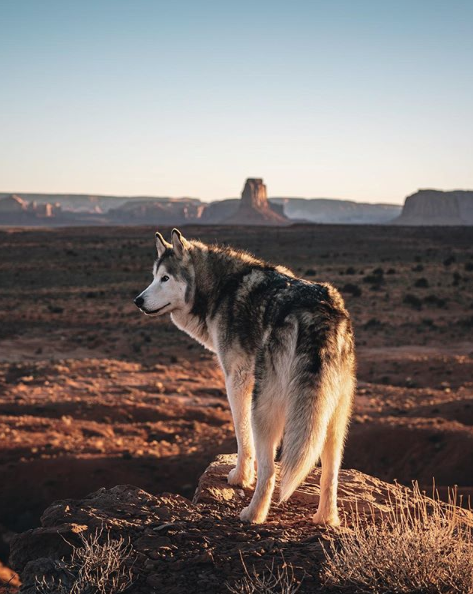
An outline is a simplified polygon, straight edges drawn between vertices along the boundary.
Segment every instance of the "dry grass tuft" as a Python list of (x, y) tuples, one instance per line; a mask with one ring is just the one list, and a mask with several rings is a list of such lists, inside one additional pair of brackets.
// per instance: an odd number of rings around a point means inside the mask
[(74, 548), (69, 562), (61, 561), (58, 567), (62, 577), (44, 577), (36, 582), (36, 593), (41, 594), (117, 594), (125, 591), (133, 582), (133, 578), (131, 568), (132, 548), (123, 537), (113, 540), (108, 532), (102, 539), (103, 530), (99, 530), (88, 536), (80, 535), (82, 545)]
[(356, 521), (352, 530), (340, 533), (324, 548), (325, 558), (321, 574), (323, 584), (327, 587), (355, 593), (394, 594), (412, 593), (425, 594), (473, 594), (473, 552), (472, 521), (468, 517), (468, 513), (457, 506), (456, 492), (452, 490), (448, 505), (441, 502), (437, 494), (431, 499), (424, 496), (416, 483), (412, 492), (399, 488), (398, 493), (391, 502), (391, 511), (382, 519), (366, 518), (355, 512)]
[(292, 565), (285, 562), (284, 558), (282, 558), (282, 563), (280, 567), (275, 568), (274, 558), (271, 565), (266, 572), (259, 575), (254, 567), (250, 574), (242, 557), (241, 559), (245, 573), (245, 577), (237, 581), (234, 585), (226, 584), (229, 591), (233, 594), (296, 594), (302, 583), (295, 578)]

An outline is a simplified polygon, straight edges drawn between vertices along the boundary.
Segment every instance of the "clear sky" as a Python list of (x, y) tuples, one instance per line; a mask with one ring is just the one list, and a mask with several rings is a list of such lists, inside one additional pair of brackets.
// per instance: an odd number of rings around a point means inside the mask
[(444, 189), (473, 188), (473, 2), (469, 0), (311, 0), (303, 1), (189, 0), (0, 0), (0, 191), (95, 193), (100, 194), (194, 196), (207, 200), (239, 195), (246, 177), (263, 177), (271, 196), (336, 197), (373, 202), (402, 202), (405, 196), (423, 186)]

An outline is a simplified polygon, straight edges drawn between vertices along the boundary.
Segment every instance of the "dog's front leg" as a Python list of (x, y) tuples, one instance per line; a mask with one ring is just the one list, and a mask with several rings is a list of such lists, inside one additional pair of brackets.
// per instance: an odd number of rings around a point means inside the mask
[(233, 418), (238, 449), (237, 466), (228, 474), (228, 482), (232, 485), (239, 485), (243, 487), (249, 487), (254, 483), (255, 477), (255, 471), (254, 460), (255, 458), (253, 437), (251, 425), (251, 411), (252, 375), (241, 370), (237, 370), (230, 373), (226, 376), (226, 387)]

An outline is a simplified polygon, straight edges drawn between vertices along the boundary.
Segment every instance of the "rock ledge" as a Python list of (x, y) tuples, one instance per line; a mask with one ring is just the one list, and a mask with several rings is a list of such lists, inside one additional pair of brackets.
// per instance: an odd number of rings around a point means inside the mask
[[(35, 579), (60, 570), (57, 561), (71, 554), (71, 545), (79, 544), (79, 536), (102, 529), (113, 538), (124, 536), (134, 549), (134, 558), (129, 560), (136, 581), (127, 593), (213, 593), (228, 592), (225, 583), (232, 584), (244, 575), (242, 557), (248, 568), (263, 572), (273, 562), (289, 561), (294, 567), (296, 576), (304, 579), (300, 592), (315, 592), (318, 587), (318, 576), (322, 553), (321, 542), (330, 532), (315, 526), (309, 521), (318, 504), (320, 469), (315, 469), (308, 479), (286, 504), (278, 506), (274, 504), (266, 523), (259, 526), (244, 526), (238, 519), (239, 510), (248, 503), (253, 491), (229, 486), (225, 478), (236, 461), (236, 455), (220, 455), (208, 467), (202, 476), (192, 502), (176, 494), (152, 495), (134, 486), (125, 485), (99, 490), (80, 500), (66, 500), (53, 503), (43, 514), (40, 527), (16, 536), (12, 541), (10, 564), (20, 574), (23, 584), (19, 592), (33, 594)], [(343, 470), (340, 477), (339, 504), (342, 517), (349, 526), (354, 506), (378, 515), (389, 511), (389, 499), (403, 487), (389, 484), (355, 470)]]

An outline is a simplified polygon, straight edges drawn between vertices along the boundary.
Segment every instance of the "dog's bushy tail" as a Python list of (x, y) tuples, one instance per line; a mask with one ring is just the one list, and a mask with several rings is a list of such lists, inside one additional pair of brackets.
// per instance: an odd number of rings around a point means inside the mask
[(339, 353), (332, 358), (322, 357), (319, 373), (314, 374), (311, 368), (312, 362), (307, 359), (300, 360), (296, 371), (290, 385), (291, 396), (287, 413), (284, 435), (281, 468), (280, 501), (286, 501), (304, 480), (320, 458), (326, 438), (328, 427), (334, 415), (346, 382), (352, 385), (352, 370), (343, 364)]

